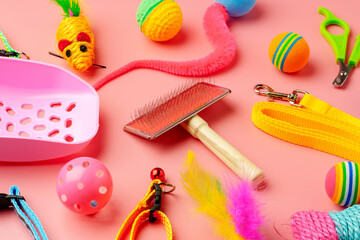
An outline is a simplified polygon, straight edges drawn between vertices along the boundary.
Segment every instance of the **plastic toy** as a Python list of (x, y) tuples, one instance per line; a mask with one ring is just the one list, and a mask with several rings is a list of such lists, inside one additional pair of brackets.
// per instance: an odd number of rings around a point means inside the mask
[(233, 17), (237, 17), (242, 16), (246, 14), (252, 10), (255, 5), (256, 1), (257, 0), (215, 0), (215, 2), (222, 4), (227, 10), (229, 15)]
[(290, 73), (298, 71), (304, 67), (307, 63), (309, 59), (310, 54), (310, 50), (308, 45), (305, 39), (299, 35), (295, 33), (289, 32), (285, 32), (276, 36), (271, 42), (269, 48), (269, 56), (270, 60), (274, 66), (278, 69), (283, 72)]
[(346, 161), (348, 162), (342, 162), (338, 163), (329, 170), (326, 177), (325, 183), (325, 187), (327, 194), (332, 201), (337, 204), (341, 206), (351, 206), (360, 202), (360, 196), (359, 185), (360, 181), (359, 176), (359, 165), (356, 163)]
[[(351, 55), (348, 62), (348, 65), (345, 65), (346, 52), (349, 33), (350, 33), (350, 28), (348, 24), (344, 21), (334, 16), (332, 12), (324, 8), (320, 7), (318, 11), (327, 18), (321, 23), (320, 29), (322, 36), (328, 41), (332, 48), (335, 54), (336, 61), (340, 68), (337, 76), (333, 82), (333, 87), (339, 87), (343, 86), (347, 79), (353, 68), (356, 67), (360, 59), (360, 34), (356, 38), (356, 42)], [(344, 33), (339, 35), (334, 35), (328, 32), (326, 27), (330, 25), (335, 25), (340, 27), (344, 29)]]
[(80, 12), (79, 0), (52, 0), (60, 6), (61, 6), (64, 12), (64, 20), (60, 23), (56, 33), (57, 46), (59, 51), (63, 57), (74, 70), (82, 72), (87, 71), (93, 64), (95, 60), (95, 54), (94, 50), (95, 46), (94, 36), (87, 20)]
[(143, 0), (140, 4), (137, 11), (137, 21), (140, 28), (143, 33), (150, 39), (156, 41), (166, 41), (171, 39), (177, 35), (181, 28), (183, 21), (181, 9), (179, 5), (173, 0)]
[(108, 202), (112, 194), (113, 184), (110, 173), (106, 167), (99, 161), (93, 158), (85, 157), (81, 157), (72, 160), (63, 166), (58, 175), (56, 186), (58, 196), (63, 204), (69, 209), (74, 212), (86, 215), (95, 213), (101, 210)]
[(0, 129), (0, 144), (7, 147), (0, 148), (0, 161), (19, 162), (47, 160), (73, 154), (84, 148), (96, 134), (99, 126), (99, 99), (97, 93), (88, 83), (66, 70), (52, 65), (32, 61), (1, 57), (0, 62), (0, 69), (2, 76), (0, 80), (0, 110), (1, 114)]

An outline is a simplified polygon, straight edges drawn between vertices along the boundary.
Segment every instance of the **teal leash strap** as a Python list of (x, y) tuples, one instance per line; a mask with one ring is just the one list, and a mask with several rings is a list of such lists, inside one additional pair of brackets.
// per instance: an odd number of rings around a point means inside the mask
[(4, 44), (5, 48), (8, 52), (12, 52), (17, 54), (12, 56), (11, 54), (9, 57), (13, 57), (20, 58), (20, 56), (21, 52), (19, 52), (12, 48), (9, 43), (5, 36), (2, 32), (0, 29), (0, 37)]
[(45, 232), (39, 220), (35, 214), (30, 208), (25, 201), (24, 197), (20, 195), (19, 187), (13, 185), (10, 189), (10, 195), (4, 194), (0, 194), (0, 208), (8, 208), (12, 206), (15, 211), (32, 236), (34, 240), (48, 240)]

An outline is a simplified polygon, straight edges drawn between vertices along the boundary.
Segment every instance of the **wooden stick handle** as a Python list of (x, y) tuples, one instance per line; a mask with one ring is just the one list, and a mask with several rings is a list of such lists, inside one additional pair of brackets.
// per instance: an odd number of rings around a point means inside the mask
[(258, 177), (263, 177), (263, 171), (251, 162), (236, 149), (230, 144), (209, 127), (207, 123), (202, 118), (196, 115), (180, 124), (185, 129), (194, 137), (198, 139), (205, 145), (217, 156), (233, 171), (242, 179), (248, 179), (251, 181), (257, 179), (261, 179)]

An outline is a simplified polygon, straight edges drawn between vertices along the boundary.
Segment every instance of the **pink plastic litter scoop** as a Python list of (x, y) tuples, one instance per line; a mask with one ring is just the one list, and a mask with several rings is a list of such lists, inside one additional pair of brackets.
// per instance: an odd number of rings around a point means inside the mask
[(96, 134), (99, 126), (99, 99), (96, 91), (87, 83), (73, 74), (61, 68), (51, 65), (33, 61), (5, 58), (0, 57), (0, 161), (17, 162), (35, 161), (52, 159), (76, 153), (85, 147)]

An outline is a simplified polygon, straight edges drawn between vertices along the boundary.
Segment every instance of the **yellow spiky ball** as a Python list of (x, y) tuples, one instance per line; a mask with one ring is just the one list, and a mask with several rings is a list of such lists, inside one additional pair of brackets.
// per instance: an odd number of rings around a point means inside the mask
[(173, 0), (143, 0), (140, 4), (137, 11), (137, 21), (140, 28), (143, 33), (149, 38), (155, 41), (166, 41), (171, 39), (177, 35), (181, 28), (183, 20), (181, 9), (179, 5)]

